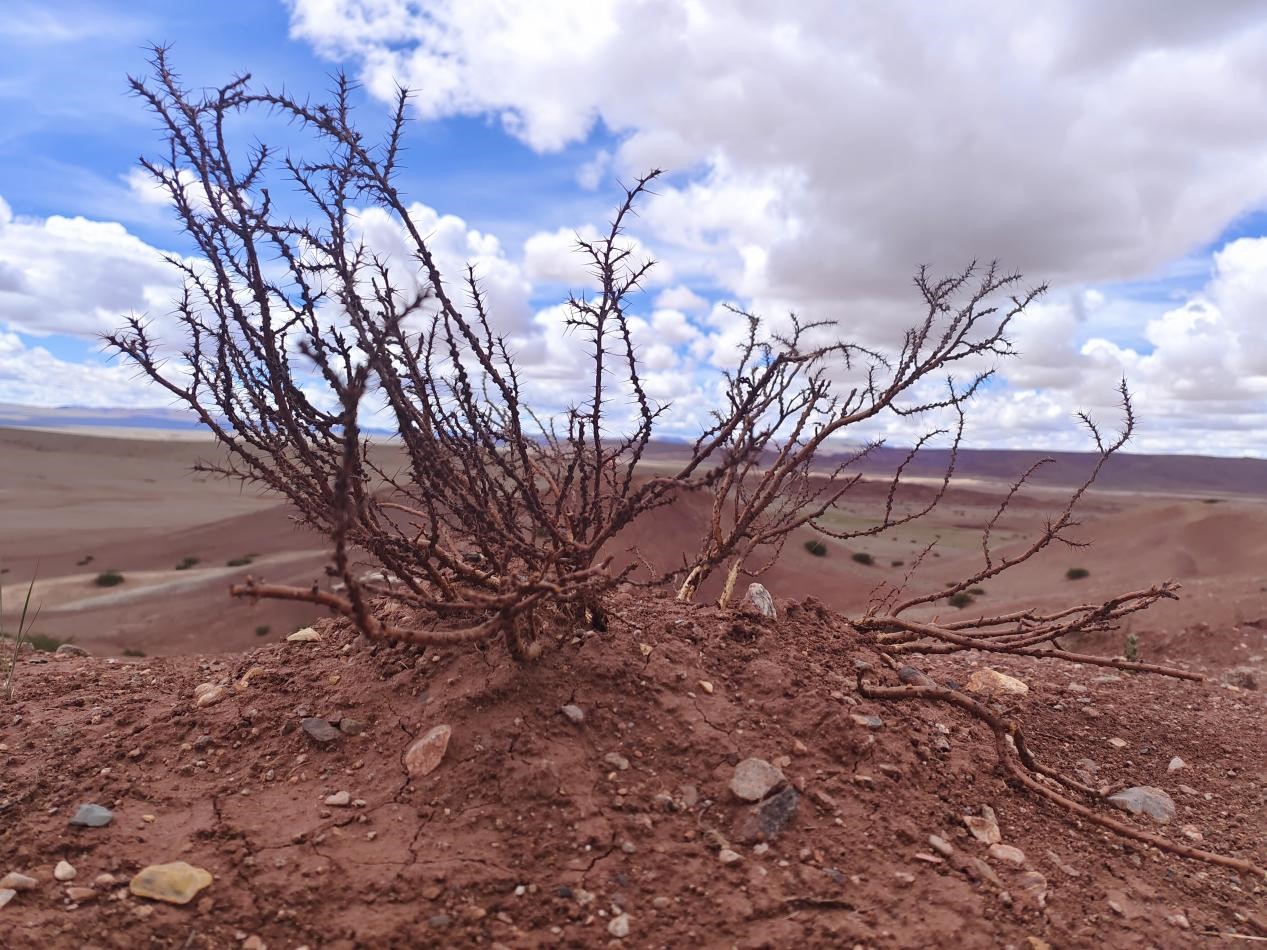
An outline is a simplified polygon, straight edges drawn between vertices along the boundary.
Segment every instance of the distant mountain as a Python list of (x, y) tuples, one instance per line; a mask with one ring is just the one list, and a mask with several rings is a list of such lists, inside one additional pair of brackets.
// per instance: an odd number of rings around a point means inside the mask
[(200, 427), (198, 421), (187, 411), (154, 407), (133, 409), (74, 407), (34, 407), (0, 402), (0, 426), (54, 428), (90, 426), (102, 426), (118, 428), (131, 428), (192, 430)]

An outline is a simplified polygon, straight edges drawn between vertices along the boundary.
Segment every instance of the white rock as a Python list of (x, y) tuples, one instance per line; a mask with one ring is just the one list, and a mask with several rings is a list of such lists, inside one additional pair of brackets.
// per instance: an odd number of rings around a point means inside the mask
[(735, 796), (743, 801), (756, 802), (761, 801), (775, 788), (785, 781), (783, 773), (769, 762), (758, 758), (749, 758), (740, 762), (736, 767), (730, 783), (730, 789)]
[(319, 641), (322, 639), (319, 633), (312, 627), (307, 627), (296, 631), (285, 638), (289, 642), (302, 642)]
[(1167, 770), (1170, 774), (1183, 769), (1186, 767), (1186, 763), (1182, 758), (1175, 756), (1170, 761), (1167, 766)]
[(995, 813), (991, 807), (983, 804), (981, 817), (967, 815), (963, 817), (964, 824), (976, 839), (986, 845), (993, 845), (1001, 842), (1001, 834)]
[(777, 619), (777, 610), (773, 597), (761, 583), (750, 583), (741, 605), (750, 605), (762, 615), (771, 619)]
[(1019, 867), (1025, 865), (1026, 857), (1020, 849), (1006, 844), (997, 843), (990, 846), (988, 852), (990, 857)]
[(718, 857), (720, 862), (725, 865), (731, 865), (737, 863), (742, 860), (741, 855), (734, 851), (728, 848), (724, 848), (719, 851)]
[(1124, 789), (1109, 796), (1108, 801), (1112, 804), (1133, 814), (1144, 814), (1159, 823), (1166, 824), (1173, 818), (1176, 812), (1175, 803), (1165, 791), (1159, 788), (1148, 786), (1140, 786)]
[(629, 935), (631, 928), (631, 919), (627, 913), (621, 913), (613, 918), (609, 923), (607, 927), (608, 932), (613, 936), (619, 938), (623, 938)]
[(0, 888), (0, 909), (4, 908), (17, 894), (16, 890), (5, 888)]
[(74, 879), (77, 873), (76, 869), (67, 861), (61, 859), (55, 867), (53, 872), (55, 879), (61, 882), (69, 881)]
[(975, 671), (966, 683), (966, 688), (970, 691), (981, 695), (992, 696), (1008, 695), (1017, 696), (1026, 695), (1029, 691), (1028, 685), (1019, 679), (1002, 673), (990, 668), (983, 668)]
[(342, 790), (328, 796), (324, 799), (324, 803), (329, 806), (338, 807), (345, 807), (350, 804), (351, 798), (349, 791)]

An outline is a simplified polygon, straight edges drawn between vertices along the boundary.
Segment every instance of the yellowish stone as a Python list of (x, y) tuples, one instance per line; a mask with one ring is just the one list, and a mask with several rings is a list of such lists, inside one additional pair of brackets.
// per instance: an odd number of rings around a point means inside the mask
[(175, 904), (187, 904), (202, 890), (212, 883), (212, 875), (206, 870), (182, 861), (146, 867), (130, 881), (130, 890), (134, 895)]

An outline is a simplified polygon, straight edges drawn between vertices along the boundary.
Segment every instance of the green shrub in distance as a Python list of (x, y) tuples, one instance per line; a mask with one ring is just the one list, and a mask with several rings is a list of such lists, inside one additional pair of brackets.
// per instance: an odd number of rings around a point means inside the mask
[(852, 555), (852, 559), (856, 562), (865, 565), (871, 565), (874, 563), (874, 559), (871, 554), (864, 552), (856, 552)]
[(258, 625), (254, 631), (256, 636), (261, 637), (267, 636), (271, 629), (269, 625)]
[(1065, 577), (1069, 580), (1079, 580), (1088, 577), (1090, 573), (1087, 569), (1079, 567), (1067, 569)]
[(244, 556), (242, 557), (234, 558), (227, 561), (225, 566), (236, 567), (245, 566), (251, 564), (254, 559), (250, 556)]
[(805, 542), (804, 547), (810, 554), (819, 557), (823, 557), (827, 555), (828, 551), (827, 546), (820, 540), (816, 539), (812, 539)]
[(183, 570), (187, 570), (198, 564), (200, 561), (199, 557), (185, 556), (180, 562), (176, 564), (174, 569), (179, 571)]
[(951, 606), (962, 609), (975, 601), (973, 596), (965, 591), (961, 591), (954, 594), (948, 598), (948, 602)]
[(109, 570), (98, 575), (95, 579), (94, 584), (99, 587), (112, 587), (123, 583), (125, 579), (123, 575), (117, 571), (113, 570)]

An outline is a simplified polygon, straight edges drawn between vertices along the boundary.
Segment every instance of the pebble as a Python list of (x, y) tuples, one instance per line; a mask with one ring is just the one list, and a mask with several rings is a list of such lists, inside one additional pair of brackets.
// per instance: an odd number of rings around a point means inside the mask
[(777, 792), (758, 804), (738, 831), (744, 841), (764, 840), (770, 841), (775, 839), (784, 831), (794, 818), (799, 806), (800, 794), (795, 787), (788, 786)]
[(16, 872), (10, 872), (0, 879), (0, 889), (11, 889), (17, 891), (27, 891), (35, 888), (38, 882), (35, 878)]
[(761, 583), (750, 583), (740, 607), (750, 605), (763, 616), (770, 619), (777, 619), (777, 611), (773, 597)]
[(852, 713), (849, 717), (855, 724), (871, 730), (878, 730), (883, 728), (885, 724), (882, 718), (877, 715), (871, 714), (864, 714)]
[(1199, 842), (1203, 840), (1203, 835), (1197, 827), (1190, 824), (1182, 826), (1180, 830), (1182, 835), (1190, 840)]
[(1024, 695), (1029, 692), (1029, 687), (1025, 682), (990, 668), (982, 668), (977, 670), (971, 675), (966, 684), (966, 689), (977, 694), (988, 696), (1010, 695), (1017, 696)]
[(205, 708), (216, 704), (226, 698), (228, 692), (223, 686), (212, 683), (202, 683), (194, 689), (195, 706), (199, 708)]
[(86, 657), (91, 655), (87, 649), (71, 643), (65, 643), (58, 646), (55, 652), (56, 654), (82, 657)]
[(350, 735), (359, 735), (365, 731), (365, 724), (357, 720), (344, 717), (339, 722), (339, 730), (345, 734)]
[(1041, 908), (1045, 906), (1048, 889), (1048, 883), (1044, 875), (1036, 871), (1026, 871), (1020, 875), (1019, 888), (1021, 895), (1034, 904)]
[(627, 770), (630, 766), (629, 760), (615, 751), (604, 756), (604, 763), (609, 766), (617, 770), (622, 771)]
[(267, 950), (267, 944), (257, 935), (250, 935), (241, 943), (241, 950)]
[(70, 825), (86, 827), (102, 827), (108, 825), (112, 821), (113, 813), (105, 807), (91, 803), (79, 805), (76, 813), (68, 820)]
[(1001, 842), (1001, 835), (994, 810), (989, 805), (983, 805), (981, 817), (967, 815), (963, 817), (964, 824), (976, 839), (986, 845), (993, 845)]
[(712, 695), (714, 691), (714, 686), (710, 681), (704, 680), (700, 680), (697, 685), (705, 694)]
[(570, 721), (575, 724), (579, 725), (583, 723), (585, 718), (585, 714), (581, 708), (572, 704), (561, 706), (561, 713)]
[(1140, 786), (1124, 789), (1109, 796), (1108, 801), (1112, 804), (1133, 814), (1144, 814), (1159, 823), (1166, 824), (1174, 817), (1176, 810), (1175, 803), (1165, 791), (1159, 788), (1148, 786)]
[(288, 635), (285, 639), (290, 642), (302, 642), (319, 641), (322, 639), (319, 633), (312, 627), (306, 627)]
[(324, 799), (324, 803), (329, 806), (336, 807), (346, 807), (350, 804), (351, 798), (350, 794), (347, 790), (342, 790), (329, 795)]
[(608, 924), (607, 929), (608, 933), (617, 938), (623, 938), (629, 935), (631, 928), (631, 919), (627, 913), (621, 913), (613, 918)]
[(62, 882), (73, 880), (77, 873), (76, 869), (67, 861), (61, 859), (55, 867), (53, 873), (56, 880)]
[(1127, 741), (1117, 737), (1108, 739), (1108, 743), (1115, 748), (1120, 749), (1124, 748), (1128, 745)]
[(303, 730), (313, 742), (320, 746), (328, 745), (340, 737), (340, 732), (325, 719), (309, 717), (302, 719), (301, 724)]
[(409, 775), (415, 779), (421, 778), (433, 772), (440, 764), (446, 752), (452, 733), (451, 725), (441, 724), (432, 728), (409, 746), (404, 755), (404, 765)]
[(2, 909), (16, 896), (17, 892), (16, 890), (8, 888), (0, 888), (0, 909)]
[(730, 789), (735, 796), (744, 801), (757, 802), (763, 799), (775, 788), (785, 782), (785, 777), (781, 771), (764, 759), (750, 757), (742, 761), (736, 766), (730, 784)]
[(928, 835), (928, 842), (931, 848), (943, 857), (948, 857), (953, 854), (955, 850), (953, 846), (943, 838), (937, 835)]
[(134, 895), (175, 904), (186, 904), (202, 890), (212, 883), (212, 875), (204, 869), (182, 861), (164, 864), (147, 866), (130, 880), (129, 889)]
[(988, 852), (990, 857), (1019, 867), (1024, 865), (1026, 861), (1026, 856), (1019, 848), (1000, 843), (990, 845)]
[(1175, 756), (1169, 761), (1167, 768), (1168, 773), (1173, 773), (1183, 769), (1186, 767), (1186, 763), (1182, 758)]
[(718, 858), (721, 863), (725, 865), (733, 865), (743, 860), (740, 854), (728, 848), (724, 848), (719, 851)]
[(67, 898), (77, 903), (81, 903), (93, 899), (97, 896), (97, 892), (90, 887), (72, 886), (66, 889)]

